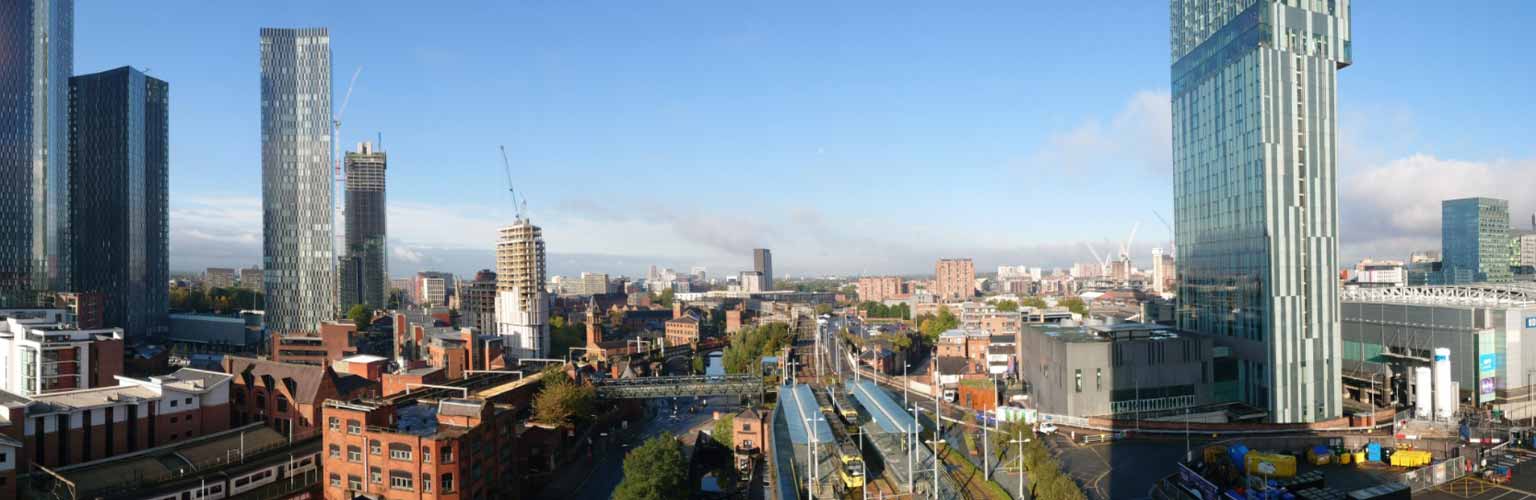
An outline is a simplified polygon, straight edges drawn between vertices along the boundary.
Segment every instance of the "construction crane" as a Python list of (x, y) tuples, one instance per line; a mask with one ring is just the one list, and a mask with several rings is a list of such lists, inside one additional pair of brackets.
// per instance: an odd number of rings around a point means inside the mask
[[(1154, 209), (1153, 213), (1164, 226), (1168, 230), (1170, 251), (1176, 253), (1176, 248), (1175, 233), (1174, 229), (1159, 212)], [(1536, 216), (1533, 216), (1533, 222), (1536, 222)]]
[(526, 197), (520, 202), (514, 188), (514, 183), (509, 160), (504, 145), (499, 147), (502, 158), (507, 182), (508, 192), (513, 204), (515, 212), (515, 220), (520, 222), (524, 220), (526, 208)]
[(1134, 224), (1128, 237), (1121, 247), (1120, 252), (1120, 258), (1125, 261), (1129, 262), (1130, 258), (1130, 247), (1132, 246), (1136, 233), (1139, 228), (1139, 221)]
[(346, 178), (341, 150), (340, 134), (343, 116), (349, 103), (356, 82), (362, 70), (360, 65), (354, 72), (349, 82), (342, 104), (335, 114), (332, 121), (333, 171), (333, 200), (335, 207), (334, 233), (337, 247), (342, 247), (345, 240), (345, 213), (344, 194)]

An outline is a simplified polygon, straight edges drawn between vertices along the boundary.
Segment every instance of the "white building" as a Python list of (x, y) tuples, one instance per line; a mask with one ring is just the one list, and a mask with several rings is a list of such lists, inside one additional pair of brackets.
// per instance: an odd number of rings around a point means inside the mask
[(440, 277), (422, 277), (420, 285), (421, 287), (421, 294), (423, 302), (433, 305), (446, 305), (446, 288), (447, 284), (445, 279)]
[(546, 266), (545, 249), (540, 228), (526, 219), (519, 218), (512, 226), (501, 228), (497, 249), (496, 332), (504, 338), (509, 355), (520, 358), (545, 357), (549, 346), (549, 296), (544, 288), (546, 280)]
[[(119, 328), (83, 330), (73, 327), (67, 311), (54, 309), (0, 310), (0, 390), (25, 396), (88, 388), (112, 382), (110, 377), (121, 374), (123, 330)], [(118, 357), (103, 363), (97, 358), (98, 354)]]
[(1407, 285), (1407, 273), (1403, 262), (1394, 260), (1380, 261), (1364, 259), (1355, 266), (1355, 277), (1354, 282), (1358, 285), (1364, 287), (1401, 287)]
[(740, 273), (739, 282), (741, 291), (752, 293), (753, 292), (760, 292), (764, 291), (763, 274), (755, 271), (745, 271)]
[(1162, 248), (1153, 248), (1152, 253), (1153, 264), (1152, 269), (1152, 280), (1151, 287), (1154, 292), (1159, 294), (1170, 293), (1174, 290), (1174, 281), (1176, 274), (1174, 256), (1164, 253)]

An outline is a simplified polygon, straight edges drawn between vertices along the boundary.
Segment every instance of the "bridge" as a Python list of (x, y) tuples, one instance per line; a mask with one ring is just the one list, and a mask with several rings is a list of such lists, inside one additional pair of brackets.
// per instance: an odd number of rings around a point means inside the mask
[(726, 375), (724, 376), (675, 376), (649, 377), (595, 381), (593, 385), (598, 399), (640, 399), (678, 397), (723, 396), (728, 395), (761, 397), (764, 391), (763, 377), (752, 375)]

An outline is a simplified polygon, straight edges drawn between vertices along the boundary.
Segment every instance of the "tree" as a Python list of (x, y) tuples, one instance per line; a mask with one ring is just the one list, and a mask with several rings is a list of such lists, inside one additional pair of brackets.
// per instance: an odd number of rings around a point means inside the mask
[(668, 288), (661, 291), (655, 299), (655, 302), (660, 305), (666, 307), (671, 307), (675, 297), (675, 292), (672, 288)]
[(349, 310), (347, 316), (356, 326), (358, 330), (366, 330), (371, 323), (372, 313), (364, 304), (353, 304)]
[(558, 367), (551, 367), (555, 370), (545, 370), (543, 380), (543, 386), (535, 397), (533, 405), (534, 420), (541, 423), (560, 426), (573, 425), (577, 419), (588, 415), (592, 411), (595, 398), (595, 389), (586, 385), (578, 385), (570, 380)]
[(819, 304), (815, 306), (815, 312), (818, 316), (830, 314), (833, 310), (832, 306), (828, 304)]
[(843, 285), (838, 291), (844, 296), (846, 300), (856, 302), (858, 297), (857, 286), (853, 284)]
[(956, 328), (959, 323), (958, 318), (951, 313), (947, 306), (941, 306), (936, 316), (919, 324), (919, 328), (929, 343), (936, 343), (937, 339), (943, 332)]
[(722, 360), (728, 373), (753, 373), (763, 355), (776, 352), (788, 343), (789, 335), (788, 325), (780, 321), (754, 327), (745, 327), (727, 337), (728, 344), (723, 353)]
[(586, 347), (585, 328), (584, 323), (569, 323), (564, 317), (555, 316), (550, 319), (551, 334), (549, 351), (552, 355), (561, 357), (572, 352), (570, 347)]
[(1057, 305), (1068, 308), (1072, 312), (1078, 314), (1087, 314), (1088, 308), (1085, 302), (1079, 297), (1074, 296), (1061, 299)]
[(688, 498), (691, 490), (686, 483), (688, 470), (682, 447), (670, 433), (664, 433), (647, 441), (627, 454), (623, 464), (624, 477), (612, 494), (612, 498), (620, 500), (682, 500)]
[(691, 367), (694, 374), (703, 374), (706, 368), (705, 356), (695, 354), (691, 360)]
[(727, 413), (715, 422), (712, 431), (712, 437), (717, 442), (728, 449), (734, 449), (734, 415)]
[(997, 311), (1004, 312), (1017, 312), (1021, 304), (1012, 300), (1001, 300), (993, 302), (993, 303)]
[(1021, 299), (1020, 304), (1021, 306), (1041, 309), (1048, 307), (1045, 301), (1039, 297), (1032, 296)]

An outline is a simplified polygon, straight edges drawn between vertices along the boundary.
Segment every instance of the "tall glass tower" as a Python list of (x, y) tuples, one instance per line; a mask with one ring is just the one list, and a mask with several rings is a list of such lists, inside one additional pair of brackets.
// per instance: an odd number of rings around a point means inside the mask
[(1267, 409), (1273, 422), (1311, 422), (1341, 415), (1339, 296), (1337, 277), (1336, 88), (1337, 71), (1351, 64), (1349, 0), (1171, 0), (1171, 67), (1174, 185), (1178, 271), (1179, 327), (1214, 337), (1229, 355), (1215, 361), (1217, 399), (1235, 399)]
[(71, 222), (76, 291), (102, 293), (106, 325), (123, 328), (130, 338), (168, 334), (168, 84), (127, 66), (99, 73), (70, 78)]
[(0, 307), (35, 305), (42, 291), (63, 291), (72, 287), (69, 270), (68, 107), (69, 78), (73, 75), (73, 0), (7, 0), (0, 3), (0, 83)]
[(362, 142), (356, 152), (345, 152), (344, 161), (346, 170), (345, 193), (345, 254), (348, 270), (341, 275), (349, 281), (343, 284), (343, 308), (359, 303), (375, 308), (385, 308), (388, 289), (387, 258), (386, 178), (387, 154), (376, 150), (371, 143)]
[(1442, 266), (1440, 284), (1457, 284), (1479, 282), (1507, 282), (1512, 281), (1510, 239), (1510, 220), (1507, 200), (1488, 198), (1467, 198), (1442, 201)]
[(266, 325), (271, 332), (316, 332), (319, 322), (332, 319), (339, 313), (333, 231), (331, 155), (331, 57), (328, 32), (325, 28), (282, 29), (265, 27), (260, 31), (264, 270)]

